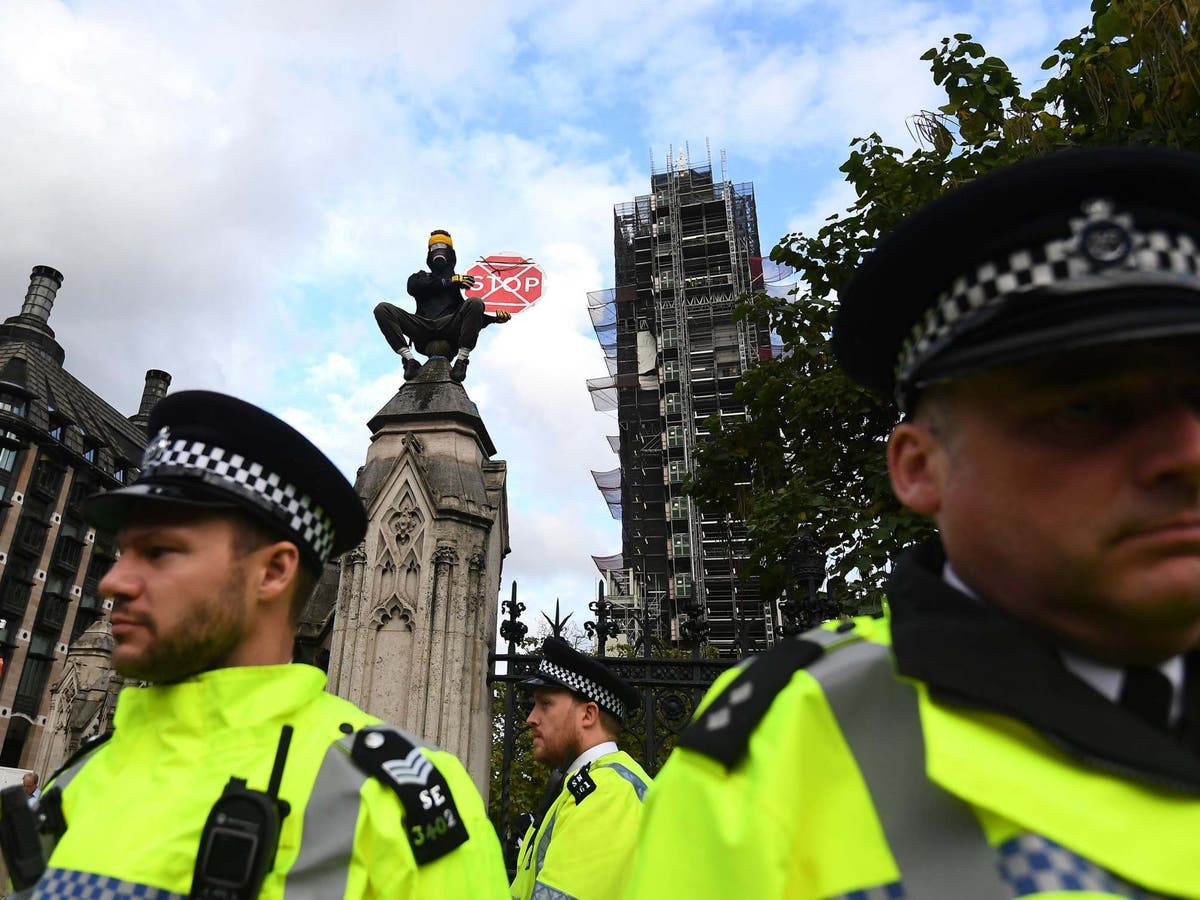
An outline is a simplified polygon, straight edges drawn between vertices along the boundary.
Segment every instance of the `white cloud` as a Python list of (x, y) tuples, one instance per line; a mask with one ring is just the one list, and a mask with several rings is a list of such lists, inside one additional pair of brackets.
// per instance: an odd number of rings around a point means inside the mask
[(310, 387), (317, 388), (328, 387), (340, 384), (352, 384), (358, 379), (358, 367), (355, 362), (342, 354), (337, 352), (330, 352), (324, 360), (310, 367), (308, 371), (308, 383)]

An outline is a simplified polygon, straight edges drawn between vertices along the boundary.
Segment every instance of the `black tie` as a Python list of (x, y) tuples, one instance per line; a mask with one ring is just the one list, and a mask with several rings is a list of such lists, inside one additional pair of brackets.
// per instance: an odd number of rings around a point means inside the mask
[(561, 791), (564, 780), (564, 773), (556, 767), (551, 772), (534, 815), (534, 832), (540, 826), (545, 816)]
[(1119, 697), (1119, 703), (1154, 728), (1164, 732), (1168, 730), (1173, 691), (1171, 680), (1157, 668), (1149, 666), (1134, 666), (1126, 669)]
[[(533, 840), (542, 823), (545, 816), (561, 791), (565, 775), (562, 771), (556, 768), (551, 771), (548, 781), (534, 813), (529, 817), (531, 820), (528, 833), (528, 843), (521, 848), (521, 855), (525, 859), (524, 868), (528, 869), (532, 863), (533, 857)], [(515, 840), (522, 835), (514, 835)]]
[(1185, 658), (1185, 682), (1183, 700), (1184, 713), (1179, 728), (1180, 735), (1184, 743), (1196, 754), (1200, 756), (1200, 651), (1194, 651)]

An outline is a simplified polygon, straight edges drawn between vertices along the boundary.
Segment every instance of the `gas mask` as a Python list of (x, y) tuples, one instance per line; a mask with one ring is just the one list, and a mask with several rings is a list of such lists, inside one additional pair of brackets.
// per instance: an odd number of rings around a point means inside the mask
[(455, 255), (451, 245), (444, 243), (434, 243), (429, 248), (427, 260), (432, 272), (447, 272), (453, 268)]

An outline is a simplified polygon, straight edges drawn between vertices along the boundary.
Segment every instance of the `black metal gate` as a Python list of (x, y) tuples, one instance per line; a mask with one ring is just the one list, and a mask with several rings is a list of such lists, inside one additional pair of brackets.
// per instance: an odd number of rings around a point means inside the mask
[[(640, 635), (630, 650), (630, 655), (606, 656), (606, 662), (622, 677), (637, 687), (642, 695), (642, 707), (627, 718), (621, 744), (653, 777), (665, 760), (679, 732), (690, 722), (696, 707), (710, 685), (724, 671), (737, 663), (734, 659), (704, 658), (697, 648), (688, 655), (655, 644), (645, 608)], [(535, 653), (520, 652), (520, 646), (528, 634), (528, 626), (520, 618), (526, 607), (518, 601), (515, 582), (510, 600), (501, 603), (506, 615), (500, 626), (500, 638), (507, 643), (507, 653), (492, 653), (489, 680), (495, 696), (494, 741), (498, 753), (493, 753), (493, 793), (498, 792), (491, 805), (493, 822), (503, 842), (508, 865), (514, 865), (515, 844), (524, 830), (524, 815), (532, 809), (513, 809), (512, 774), (518, 754), (518, 739), (528, 730), (525, 721), (528, 709), (515, 685), (535, 673), (541, 657)], [(596, 619), (583, 624), (588, 635), (597, 639), (601, 657), (612, 629), (611, 617), (612, 604), (602, 596), (588, 605)], [(559, 636), (570, 615), (561, 620), (557, 610), (553, 621), (545, 617), (553, 634)], [(504, 671), (496, 671), (501, 663)]]

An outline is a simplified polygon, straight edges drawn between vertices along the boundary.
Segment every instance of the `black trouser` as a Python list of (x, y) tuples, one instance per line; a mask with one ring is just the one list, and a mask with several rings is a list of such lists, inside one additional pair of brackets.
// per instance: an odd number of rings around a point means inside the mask
[(452, 346), (452, 354), (463, 348), (470, 350), (475, 347), (479, 333), (486, 324), (484, 303), (476, 298), (465, 298), (453, 313), (433, 319), (427, 318), (407, 311), (387, 302), (381, 302), (375, 307), (374, 314), (381, 331), (391, 347), (397, 353), (408, 344), (406, 336), (418, 352), (425, 354), (427, 342), (439, 340), (448, 341)]

